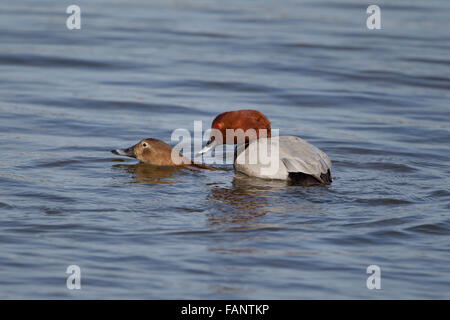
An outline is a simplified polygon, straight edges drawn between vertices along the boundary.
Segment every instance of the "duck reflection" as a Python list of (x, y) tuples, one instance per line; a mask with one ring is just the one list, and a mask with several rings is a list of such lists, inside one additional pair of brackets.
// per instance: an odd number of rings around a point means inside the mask
[(169, 184), (176, 183), (175, 174), (183, 171), (182, 168), (177, 167), (173, 166), (159, 166), (151, 165), (143, 163), (139, 163), (135, 164), (117, 164), (112, 166), (113, 170), (116, 170), (128, 173), (131, 175), (132, 181), (134, 183), (146, 183)]
[(261, 179), (253, 178), (237, 173), (232, 180), (231, 187), (217, 187), (213, 188), (207, 198), (215, 203), (214, 207), (219, 211), (208, 215), (208, 220), (211, 225), (219, 225), (242, 229), (252, 228), (257, 224), (259, 219), (274, 209), (272, 201), (275, 196), (274, 193), (286, 187), (286, 181), (265, 181)]

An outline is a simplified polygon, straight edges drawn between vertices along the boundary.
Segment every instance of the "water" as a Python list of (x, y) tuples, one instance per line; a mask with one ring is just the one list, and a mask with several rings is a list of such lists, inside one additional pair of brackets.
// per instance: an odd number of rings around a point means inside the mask
[[(382, 31), (366, 29), (366, 2), (353, 0), (335, 1), (124, 1), (75, 1), (82, 9), (82, 30), (66, 30), (66, 2), (28, 1), (0, 3), (0, 298), (216, 298), (353, 298), (450, 298), (450, 217), (449, 148), (450, 46), (449, 23), (450, 5), (449, 1), (377, 1), (382, 11)], [(109, 153), (111, 149), (131, 146), (142, 138), (153, 137), (174, 144), (170, 135), (175, 128), (193, 129), (194, 120), (202, 120), (205, 130), (218, 112), (253, 107), (265, 113), (282, 134), (299, 135), (325, 151), (333, 161), (334, 183), (328, 187), (308, 188), (238, 176), (228, 164), (213, 172), (152, 168)], [(81, 268), (81, 290), (67, 290), (65, 269), (73, 263)], [(366, 268), (373, 263), (381, 268), (381, 290), (366, 289)]]

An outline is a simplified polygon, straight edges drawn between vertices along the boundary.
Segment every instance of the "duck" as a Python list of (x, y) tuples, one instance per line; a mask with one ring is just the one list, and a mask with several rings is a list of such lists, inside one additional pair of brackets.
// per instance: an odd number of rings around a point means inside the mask
[(174, 166), (181, 167), (186, 167), (189, 169), (200, 169), (215, 170), (215, 168), (199, 163), (197, 163), (183, 156), (179, 153), (173, 153), (173, 148), (168, 144), (160, 140), (153, 138), (148, 138), (140, 141), (136, 144), (130, 147), (123, 149), (114, 149), (110, 151), (115, 155), (131, 157), (136, 159), (143, 163), (156, 166), (163, 166), (170, 167)]
[[(297, 136), (280, 136), (272, 137), (271, 123), (264, 114), (257, 110), (235, 110), (219, 114), (213, 121), (211, 127), (211, 137), (201, 151), (196, 154), (201, 155), (223, 144), (236, 144), (234, 158), (234, 170), (251, 177), (275, 180), (286, 180), (307, 186), (322, 185), (329, 185), (332, 181), (331, 169), (332, 164), (325, 152)], [(264, 160), (259, 156), (259, 150), (270, 150), (270, 161)], [(232, 130), (234, 137), (227, 136), (227, 130)], [(251, 134), (242, 136), (242, 133), (250, 129)], [(224, 137), (218, 140), (217, 136)], [(247, 161), (253, 157), (253, 161)]]

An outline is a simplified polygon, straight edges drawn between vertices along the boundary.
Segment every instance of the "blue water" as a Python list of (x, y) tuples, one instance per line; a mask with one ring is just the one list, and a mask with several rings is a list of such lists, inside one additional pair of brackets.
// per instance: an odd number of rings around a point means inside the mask
[[(220, 299), (372, 298), (377, 299), (450, 298), (450, 113), (450, 3), (446, 1), (375, 1), (381, 8), (382, 30), (366, 29), (367, 2), (354, 0), (334, 1), (212, 1), (76, 0), (81, 9), (81, 30), (66, 29), (66, 9), (70, 2), (21, 0), (0, 4), (0, 299), (51, 299), (55, 298)], [(330, 186), (305, 188), (280, 182), (259, 180), (235, 174), (231, 165), (221, 165), (222, 171), (203, 171), (154, 168), (109, 153), (110, 149), (128, 147), (143, 138), (154, 137), (174, 145), (170, 135), (176, 127), (193, 131), (194, 120), (202, 121), (205, 130), (219, 112), (245, 108), (257, 109), (265, 113), (282, 135), (298, 135), (325, 151), (332, 160), (334, 181)], [(366, 285), (368, 265), (378, 265), (381, 270), (381, 290), (369, 290)], [(81, 267), (81, 290), (68, 290), (66, 284), (68, 265)]]

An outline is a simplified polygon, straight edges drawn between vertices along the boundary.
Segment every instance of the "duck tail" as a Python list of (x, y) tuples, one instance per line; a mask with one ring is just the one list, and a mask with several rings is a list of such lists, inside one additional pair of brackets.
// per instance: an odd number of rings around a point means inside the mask
[(285, 166), (292, 180), (308, 180), (315, 181), (321, 184), (330, 184), (332, 181), (331, 173), (329, 168), (326, 173), (320, 173), (320, 175), (312, 175), (304, 172), (311, 172), (307, 170), (307, 165), (298, 159), (282, 158), (281, 161)]

